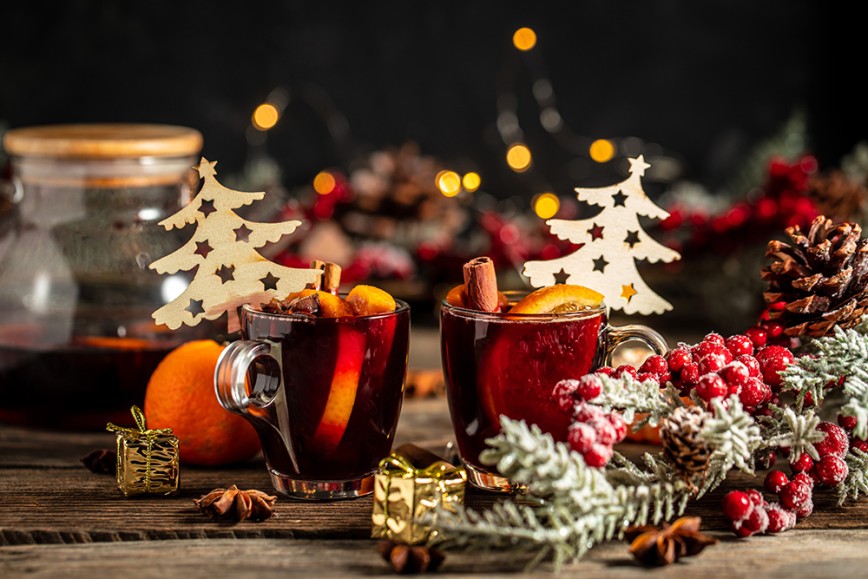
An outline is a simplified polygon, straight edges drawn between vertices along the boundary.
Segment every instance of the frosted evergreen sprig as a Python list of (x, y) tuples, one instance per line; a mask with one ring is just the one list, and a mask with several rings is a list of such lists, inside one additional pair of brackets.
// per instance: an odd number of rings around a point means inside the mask
[(751, 463), (754, 451), (763, 443), (760, 429), (751, 415), (745, 411), (737, 396), (730, 396), (725, 402), (718, 398), (712, 399), (710, 405), (713, 411), (705, 420), (705, 426), (697, 437), (714, 449), (711, 460), (712, 464), (719, 464), (718, 469), (725, 475), (731, 468), (735, 467), (745, 472), (752, 473), (754, 468)]
[(845, 461), (848, 467), (848, 473), (844, 481), (837, 486), (838, 496), (838, 506), (842, 505), (846, 500), (857, 500), (860, 494), (868, 494), (868, 454), (852, 447), (845, 457)]
[(620, 378), (615, 378), (602, 374), (597, 374), (601, 381), (603, 386), (601, 394), (588, 402), (601, 406), (607, 411), (615, 409), (622, 413), (625, 421), (633, 424), (636, 413), (646, 414), (645, 418), (634, 425), (635, 430), (647, 424), (655, 426), (677, 407), (683, 405), (675, 388), (670, 385), (661, 390), (659, 382), (652, 380), (640, 381), (625, 373)]
[(773, 424), (779, 433), (772, 436), (765, 436), (767, 447), (786, 447), (790, 449), (793, 461), (798, 460), (803, 452), (807, 453), (813, 460), (819, 460), (820, 456), (813, 444), (823, 440), (827, 434), (816, 430), (821, 421), (819, 417), (811, 410), (797, 414), (792, 408), (788, 407), (784, 409), (779, 409), (773, 414), (776, 420)]
[(807, 347), (809, 354), (800, 357), (782, 373), (784, 391), (793, 391), (796, 395), (797, 410), (801, 410), (806, 396), (810, 393), (816, 405), (822, 404), (825, 389), (828, 384), (834, 384), (843, 377), (843, 391), (850, 399), (843, 412), (857, 418), (856, 436), (864, 437), (868, 434), (868, 338), (864, 325), (858, 328), (843, 330), (836, 326), (832, 335), (812, 340)]

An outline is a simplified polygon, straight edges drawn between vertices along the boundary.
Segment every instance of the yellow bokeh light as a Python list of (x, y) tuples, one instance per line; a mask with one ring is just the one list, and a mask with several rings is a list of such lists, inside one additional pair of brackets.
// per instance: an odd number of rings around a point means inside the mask
[(461, 190), (461, 178), (455, 171), (441, 171), (436, 178), (436, 183), (438, 188), (445, 197), (453, 197), (459, 194)]
[(517, 143), (510, 146), (505, 157), (510, 168), (517, 172), (524, 172), (529, 168), (532, 162), (532, 156), (529, 148), (525, 145), (521, 143)]
[(604, 139), (598, 139), (592, 143), (589, 149), (589, 154), (593, 160), (599, 163), (607, 162), (613, 158), (615, 154), (615, 146), (611, 141)]
[(322, 171), (315, 176), (313, 182), (313, 187), (316, 193), (324, 196), (333, 192), (336, 184), (336, 180), (332, 174), (326, 171)]
[(280, 114), (276, 107), (270, 103), (263, 103), (256, 108), (252, 116), (253, 125), (258, 129), (262, 131), (266, 131), (274, 127), (278, 122)]
[(515, 31), (513, 38), (513, 43), (516, 49), (523, 51), (528, 51), (534, 48), (537, 41), (537, 37), (535, 31), (528, 27), (522, 27)]
[(475, 172), (468, 172), (463, 176), (462, 180), (462, 184), (465, 190), (471, 193), (477, 191), (481, 184), (481, 178), (479, 174)]
[(552, 193), (542, 193), (533, 199), (533, 208), (536, 215), (542, 219), (548, 219), (556, 215), (560, 207), (560, 202), (558, 197)]

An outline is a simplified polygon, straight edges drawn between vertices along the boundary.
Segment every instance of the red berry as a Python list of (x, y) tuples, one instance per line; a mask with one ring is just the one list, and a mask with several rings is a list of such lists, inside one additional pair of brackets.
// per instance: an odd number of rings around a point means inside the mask
[(613, 455), (613, 451), (612, 447), (599, 444), (593, 444), (589, 449), (582, 453), (585, 461), (589, 467), (598, 468), (604, 467), (609, 461)]
[(864, 453), (868, 453), (868, 441), (855, 438), (850, 442), (851, 449), (855, 449), (860, 451)]
[(655, 383), (660, 384), (660, 380), (656, 374), (649, 372), (638, 372), (637, 379), (641, 382), (651, 381)]
[(723, 498), (723, 513), (728, 519), (734, 522), (744, 521), (750, 514), (754, 507), (748, 495), (741, 491), (731, 491)]
[(806, 472), (810, 471), (814, 464), (813, 460), (806, 452), (802, 452), (796, 460), (790, 460), (790, 466), (792, 471), (796, 473)]
[(779, 494), (781, 503), (785, 508), (796, 511), (803, 506), (806, 501), (810, 501), (812, 495), (811, 488), (807, 485), (798, 481), (792, 481), (782, 488)]
[(622, 416), (618, 413), (612, 412), (605, 416), (615, 432), (615, 442), (621, 442), (625, 437), (628, 431), (628, 427)]
[(829, 422), (821, 422), (817, 427), (818, 431), (826, 433), (826, 437), (822, 440), (814, 444), (815, 447), (821, 457), (828, 455), (834, 455), (842, 457), (846, 454), (849, 448), (849, 441), (846, 433), (839, 425)]
[(805, 472), (801, 472), (794, 475), (792, 481), (800, 482), (807, 485), (812, 490), (815, 484), (813, 479), (809, 474)]
[(603, 414), (602, 408), (593, 404), (581, 401), (574, 405), (574, 420), (577, 422), (589, 423), (596, 419)]
[(659, 355), (652, 355), (646, 359), (640, 367), (638, 372), (647, 372), (659, 375), (669, 371), (669, 366), (665, 358)]
[(789, 483), (789, 480), (787, 476), (783, 471), (777, 470), (771, 470), (766, 476), (764, 483), (765, 488), (770, 492), (777, 494), (785, 485)]
[(680, 377), (683, 385), (689, 389), (690, 388), (695, 387), (699, 380), (700, 376), (699, 369), (696, 364), (691, 362), (684, 365), (681, 371)]
[(589, 423), (596, 430), (597, 442), (603, 445), (611, 446), (618, 442), (616, 430), (610, 421), (603, 416)]
[(737, 361), (733, 361), (722, 368), (720, 371), (721, 376), (729, 386), (744, 386), (750, 376), (749, 370), (745, 365)]
[(725, 345), (725, 340), (720, 334), (712, 332), (708, 334), (704, 337), (703, 342), (711, 343), (724, 347)]
[(832, 455), (823, 456), (815, 465), (813, 473), (821, 484), (827, 486), (835, 486), (844, 481), (849, 471), (848, 465), (840, 456)]
[(770, 399), (772, 392), (769, 386), (757, 378), (748, 378), (739, 395), (740, 400), (745, 407), (750, 408), (755, 408), (766, 402)]
[(795, 361), (791, 351), (781, 346), (766, 346), (757, 353), (756, 357), (761, 369), (764, 381), (775, 389), (780, 386), (782, 382), (782, 377), (778, 374)]
[(664, 372), (659, 374), (657, 374), (657, 378), (660, 385), (664, 385), (671, 381), (671, 374), (668, 370)]
[(636, 368), (627, 364), (625, 364), (620, 366), (614, 371), (613, 376), (615, 378), (620, 378), (625, 375), (629, 375), (632, 379), (637, 379), (638, 374)]
[(741, 363), (748, 369), (750, 377), (755, 377), (759, 378), (762, 375), (759, 363), (754, 356), (748, 355), (743, 355), (735, 358), (735, 360)]
[(560, 409), (565, 412), (571, 412), (576, 402), (574, 396), (579, 385), (579, 380), (568, 379), (558, 382), (553, 390), (553, 396), (556, 400)]
[(718, 354), (709, 354), (699, 359), (698, 368), (700, 375), (711, 373), (717, 373), (721, 371), (726, 364), (724, 357)]
[(582, 377), (578, 382), (576, 392), (581, 399), (587, 401), (597, 397), (601, 394), (603, 387), (602, 380), (597, 376), (593, 374), (589, 374)]
[(802, 519), (808, 516), (812, 513), (814, 506), (812, 498), (808, 498), (800, 507), (793, 509), (795, 515), (798, 520)]
[(849, 416), (841, 414), (838, 414), (837, 421), (840, 426), (846, 430), (851, 431), (856, 427), (857, 423), (857, 418), (853, 416)]
[(613, 375), (615, 370), (612, 367), (608, 366), (603, 366), (596, 370), (595, 373), (604, 375), (608, 376), (612, 376)]
[(769, 523), (769, 518), (766, 509), (760, 505), (755, 507), (747, 519), (743, 522), (742, 526), (748, 530), (753, 534), (760, 534), (765, 532)]
[(731, 521), (731, 527), (732, 531), (740, 538), (748, 537), (754, 534), (750, 529), (744, 526), (743, 522), (739, 521)]
[(697, 395), (708, 403), (715, 398), (724, 398), (728, 393), (728, 389), (726, 384), (719, 375), (712, 373), (707, 373), (700, 378), (696, 388)]
[(750, 339), (753, 344), (755, 348), (760, 348), (766, 345), (767, 341), (767, 332), (763, 328), (757, 327), (753, 327), (745, 330), (745, 335)]
[(589, 424), (582, 422), (573, 422), (568, 429), (568, 435), (567, 439), (572, 450), (583, 454), (589, 450), (597, 441), (597, 435), (595, 429)]
[(771, 533), (778, 533), (786, 531), (795, 526), (796, 522), (796, 517), (793, 512), (784, 510), (778, 503), (771, 503), (766, 509), (769, 521), (766, 532)]
[(724, 345), (711, 342), (702, 342), (693, 347), (692, 352), (691, 352), (695, 361), (699, 361), (707, 356), (712, 355), (718, 356), (722, 358), (724, 362), (724, 365), (732, 360), (732, 354), (726, 349)]
[(667, 363), (670, 371), (679, 373), (686, 364), (692, 363), (692, 357), (687, 349), (679, 347), (669, 351), (666, 356)]
[(764, 328), (767, 334), (768, 338), (775, 339), (781, 337), (784, 329), (783, 325), (777, 322), (768, 321), (763, 324), (763, 328)]
[(754, 345), (751, 339), (747, 335), (737, 334), (739, 335), (734, 335), (727, 338), (725, 344), (727, 349), (732, 353), (733, 357), (737, 357), (743, 355), (752, 355), (754, 351)]
[(761, 506), (765, 503), (761, 493), (755, 489), (749, 489), (746, 493), (750, 501), (756, 506)]

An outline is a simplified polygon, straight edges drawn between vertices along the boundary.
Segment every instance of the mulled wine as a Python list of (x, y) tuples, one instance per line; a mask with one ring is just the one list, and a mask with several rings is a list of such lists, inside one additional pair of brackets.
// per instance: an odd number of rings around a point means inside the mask
[(350, 498), (371, 492), (372, 476), (380, 461), (390, 453), (401, 406), (409, 343), (409, 305), (399, 301), (395, 311), (383, 314), (318, 317), (295, 313), (286, 314), (262, 312), (246, 306), (242, 308), (241, 323), (245, 340), (230, 345), (218, 364), (216, 377), (218, 397), (225, 407), (248, 418), (259, 434), (269, 471), (276, 489), (296, 498), (319, 499)]

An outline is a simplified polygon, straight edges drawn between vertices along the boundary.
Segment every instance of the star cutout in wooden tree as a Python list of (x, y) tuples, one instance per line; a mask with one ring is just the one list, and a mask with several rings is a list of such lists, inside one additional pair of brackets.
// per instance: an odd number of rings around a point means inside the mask
[(563, 268), (559, 272), (554, 274), (555, 284), (566, 284), (571, 274), (566, 273)]
[(216, 270), (215, 274), (221, 279), (221, 283), (224, 284), (235, 279), (234, 277), (235, 267), (233, 266), (228, 266), (224, 264)]
[(594, 259), (593, 262), (594, 264), (593, 271), (598, 271), (604, 273), (605, 268), (609, 263), (602, 255), (598, 259)]
[(208, 241), (206, 240), (202, 242), (196, 242), (196, 249), (194, 253), (199, 255), (202, 257), (207, 259), (208, 254), (213, 250)]
[(245, 243), (249, 242), (249, 237), (252, 232), (244, 223), (241, 226), (233, 230), (236, 237), (236, 241), (246, 242)]
[(628, 285), (622, 285), (621, 297), (625, 299), (625, 300), (629, 302), (631, 298), (638, 293), (634, 288), (632, 283)]
[(205, 311), (203, 305), (204, 300), (190, 299), (190, 304), (184, 309), (187, 311), (195, 318), (204, 313)]
[(592, 241), (603, 239), (603, 233), (604, 227), (601, 226), (594, 223), (591, 229), (588, 230), (588, 234), (592, 237)]
[(203, 200), (200, 205), (199, 210), (206, 218), (210, 215), (216, 211), (213, 200)]
[(640, 242), (639, 233), (638, 231), (631, 231), (627, 230), (627, 236), (625, 242), (631, 249)]
[(270, 272), (264, 277), (260, 279), (266, 291), (271, 290), (277, 290), (277, 283), (279, 282), (279, 278), (275, 276)]
[(623, 194), (623, 192), (619, 190), (616, 194), (612, 196), (613, 204), (614, 207), (625, 207), (625, 203), (627, 198), (627, 196)]

